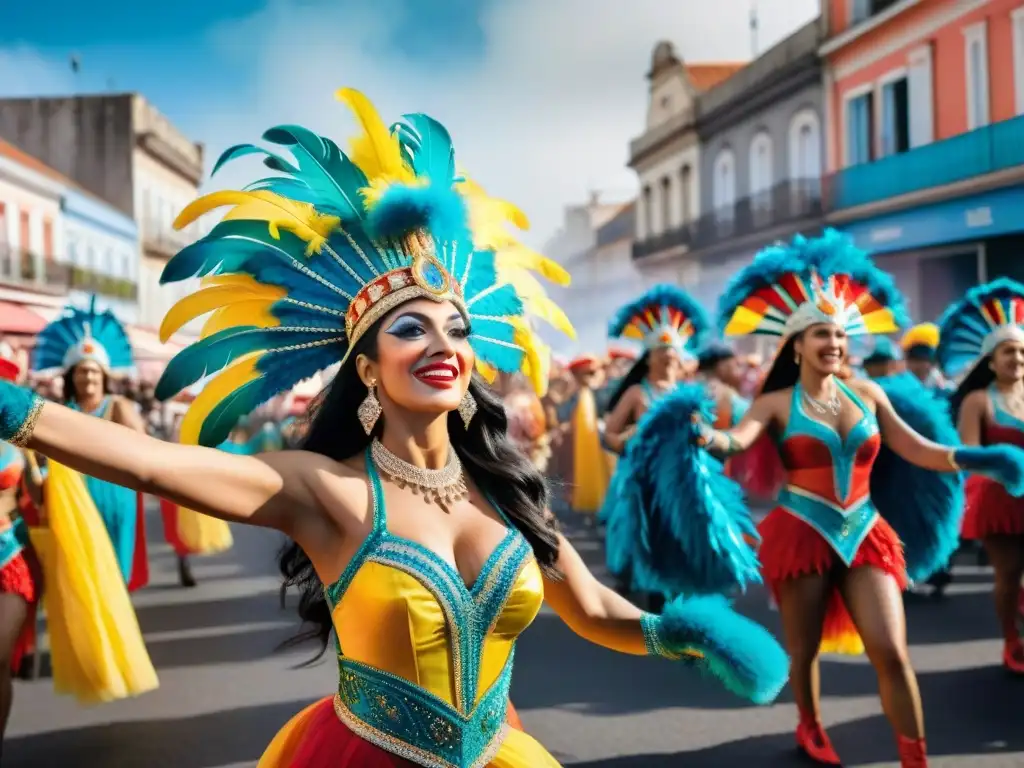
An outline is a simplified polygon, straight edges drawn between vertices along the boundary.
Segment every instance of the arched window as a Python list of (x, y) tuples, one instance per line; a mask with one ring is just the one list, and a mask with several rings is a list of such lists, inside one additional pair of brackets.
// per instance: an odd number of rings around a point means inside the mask
[(643, 239), (649, 239), (654, 236), (653, 223), (653, 208), (652, 191), (649, 185), (643, 187), (643, 209), (642, 213)]
[(763, 131), (756, 134), (751, 143), (749, 163), (750, 171), (750, 196), (762, 196), (771, 189), (774, 182), (773, 173), (772, 141), (769, 134)]
[(795, 113), (790, 123), (788, 155), (790, 183), (795, 213), (808, 212), (817, 205), (821, 198), (820, 178), (822, 171), (822, 157), (820, 120), (816, 112), (808, 108)]
[(691, 167), (687, 164), (682, 167), (680, 174), (680, 195), (681, 215), (680, 226), (685, 226), (690, 223), (693, 218), (691, 203), (691, 195), (692, 173)]
[(661, 211), (659, 235), (669, 231), (673, 228), (671, 184), (671, 180), (669, 176), (664, 176), (661, 181), (661, 196), (660, 205)]
[(734, 154), (731, 149), (725, 148), (720, 151), (715, 160), (713, 171), (713, 203), (716, 215), (720, 218), (733, 218), (736, 197), (735, 166)]

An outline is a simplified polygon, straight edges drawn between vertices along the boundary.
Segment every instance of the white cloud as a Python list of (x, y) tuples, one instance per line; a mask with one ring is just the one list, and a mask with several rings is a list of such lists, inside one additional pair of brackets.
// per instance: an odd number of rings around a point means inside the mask
[[(339, 86), (354, 86), (367, 94), (389, 121), (404, 112), (425, 111), (442, 121), (451, 131), (461, 163), (491, 192), (518, 203), (535, 225), (528, 239), (538, 246), (560, 223), (563, 205), (585, 199), (592, 187), (623, 199), (635, 193), (635, 177), (625, 166), (628, 141), (642, 131), (647, 99), (646, 73), (655, 41), (669, 38), (685, 61), (742, 60), (750, 56), (749, 0), (716, 0), (712, 8), (698, 0), (669, 3), (660, 0), (503, 0), (494, 3), (483, 21), (486, 44), (484, 56), (472, 69), (454, 73), (369, 54), (385, 38), (389, 21), (380, 11), (334, 12), (308, 7), (286, 12), (276, 5), (220, 30), (214, 40), (228, 55), (249, 57), (259, 84), (254, 103), (240, 105), (225, 101), (207, 108), (203, 136), (214, 153), (233, 143), (255, 140), (265, 127), (283, 122), (299, 123), (337, 139), (345, 139), (352, 127), (343, 107), (331, 99)], [(759, 0), (761, 49), (780, 39), (817, 14), (818, 0)], [(225, 180), (248, 178), (228, 170)]]
[[(604, 190), (612, 198), (625, 199), (635, 193), (635, 177), (625, 166), (628, 142), (642, 130), (647, 98), (646, 74), (655, 42), (668, 38), (688, 62), (748, 59), (750, 53), (749, 0), (675, 0), (495, 0), (483, 20), (485, 52), (473, 66), (459, 71), (375, 55), (391, 39), (387, 0), (355, 10), (331, 9), (330, 4), (271, 0), (266, 8), (215, 30), (208, 39), (218, 55), (249, 66), (254, 83), (244, 94), (204, 93), (201, 83), (187, 85), (195, 96), (190, 117), (195, 139), (206, 142), (212, 159), (228, 145), (257, 140), (265, 128), (282, 123), (299, 123), (342, 142), (354, 130), (344, 107), (332, 99), (338, 86), (356, 87), (374, 101), (388, 122), (405, 112), (424, 111), (441, 120), (452, 132), (460, 162), (492, 193), (516, 202), (529, 214), (534, 226), (527, 239), (537, 246), (560, 225), (563, 205), (584, 200), (591, 189)], [(27, 48), (0, 50), (0, 88), (6, 96), (68, 92), (74, 83), (66, 62), (47, 62)], [(817, 14), (819, 0), (759, 0), (762, 50)], [(250, 181), (258, 166), (241, 160), (213, 180), (216, 187)]]

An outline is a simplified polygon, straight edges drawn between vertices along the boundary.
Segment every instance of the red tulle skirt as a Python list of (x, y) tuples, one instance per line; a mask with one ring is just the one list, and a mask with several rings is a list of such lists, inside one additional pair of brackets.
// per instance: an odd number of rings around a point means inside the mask
[(164, 499), (160, 499), (160, 508), (164, 531), (166, 541), (170, 544), (175, 554), (181, 557), (186, 556), (190, 554), (190, 550), (181, 539), (178, 530), (178, 505)]
[(1012, 497), (1000, 483), (979, 475), (972, 475), (967, 479), (965, 513), (962, 526), (962, 538), (975, 540), (999, 535), (1024, 536), (1024, 499)]
[[(278, 735), (260, 761), (258, 768), (418, 768), (417, 764), (386, 751), (355, 734), (340, 720), (334, 708), (334, 697), (327, 697), (313, 704), (290, 721)], [(507, 721), (509, 726), (519, 731), (523, 730), (518, 716), (510, 702), (507, 711)]]
[(36, 606), (40, 591), (33, 570), (30, 566), (27, 558), (34, 555), (23, 550), (0, 568), (0, 593), (18, 595), (27, 603), (28, 611), (24, 625), (12, 651), (11, 660), (11, 671), (17, 673), (26, 654), (31, 653), (35, 647), (35, 626)]
[[(784, 581), (806, 575), (827, 573), (840, 561), (834, 550), (815, 529), (782, 507), (777, 507), (757, 526), (762, 539), (758, 550), (763, 577), (777, 602), (779, 585)], [(908, 585), (903, 548), (897, 534), (884, 519), (879, 518), (859, 548), (850, 566), (854, 568), (867, 566), (876, 568), (894, 577), (902, 590)], [(859, 654), (863, 652), (863, 644), (838, 590), (834, 588), (829, 599), (822, 636), (821, 651), (829, 653)]]

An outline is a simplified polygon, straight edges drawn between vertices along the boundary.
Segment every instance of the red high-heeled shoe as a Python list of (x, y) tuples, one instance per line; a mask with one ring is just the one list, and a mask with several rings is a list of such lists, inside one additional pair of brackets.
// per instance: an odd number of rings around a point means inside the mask
[(914, 739), (899, 735), (898, 738), (898, 749), (901, 762), (901, 768), (927, 768), (927, 762), (926, 745), (924, 739)]
[(806, 757), (818, 764), (825, 765), (841, 766), (841, 762), (828, 737), (821, 723), (809, 723), (801, 722), (798, 726), (796, 732), (796, 738), (798, 749), (802, 751)]
[(1014, 643), (1008, 643), (1004, 645), (1002, 662), (1005, 668), (1011, 673), (1015, 675), (1024, 675), (1024, 645), (1019, 640)]

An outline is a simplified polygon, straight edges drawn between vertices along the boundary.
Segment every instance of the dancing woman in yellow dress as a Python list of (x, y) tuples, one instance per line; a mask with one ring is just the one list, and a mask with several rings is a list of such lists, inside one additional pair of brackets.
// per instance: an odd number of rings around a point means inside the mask
[[(674, 601), (660, 617), (644, 613), (600, 583), (547, 520), (545, 479), (508, 440), (503, 406), (476, 375), (535, 367), (542, 352), (526, 322), (527, 311), (558, 319), (556, 308), (530, 282), (525, 267), (558, 273), (546, 260), (517, 246), (501, 226), (506, 216), (521, 216), (456, 174), (451, 142), (443, 126), (423, 115), (410, 115), (389, 131), (362, 94), (342, 90), (364, 129), (347, 156), (331, 141), (294, 126), (270, 129), (264, 138), (291, 150), (295, 160), (269, 155), (268, 165), (285, 173), (240, 192), (215, 192), (185, 208), (179, 226), (222, 204), (233, 206), (221, 225), (168, 262), (164, 281), (202, 277), (206, 287), (173, 307), (165, 333), (209, 310), (222, 313), (220, 326), (171, 361), (157, 391), (163, 398), (222, 368), (196, 399), (182, 424), (182, 441), (219, 445), (243, 413), (339, 360), (341, 369), (317, 406), (303, 449), (247, 456), (153, 439), (42, 400), (12, 385), (0, 386), (0, 438), (7, 437), (92, 474), (175, 501), (215, 517), (282, 530), (296, 542), (281, 560), (287, 580), (303, 589), (299, 612), (326, 646), (333, 631), (338, 662), (337, 692), (297, 715), (275, 738), (260, 762), (261, 768), (372, 768), (379, 766), (542, 768), (558, 764), (533, 738), (505, 724), (516, 637), (534, 620), (544, 599), (578, 635), (622, 653), (690, 659), (751, 700), (771, 701), (785, 681), (786, 658), (771, 635), (715, 598)], [(228, 150), (227, 157), (260, 151), (245, 145)]]

